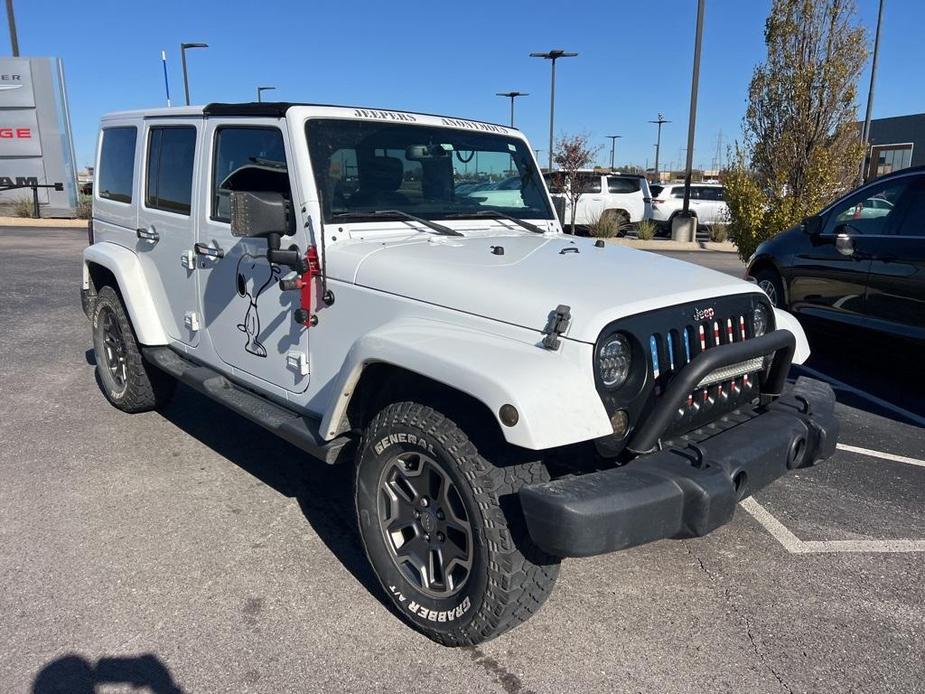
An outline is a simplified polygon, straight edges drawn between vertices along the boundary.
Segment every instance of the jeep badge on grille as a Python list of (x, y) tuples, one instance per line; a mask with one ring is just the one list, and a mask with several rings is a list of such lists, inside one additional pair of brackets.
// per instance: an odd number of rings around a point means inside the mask
[(695, 307), (693, 314), (693, 318), (695, 321), (708, 320), (713, 318), (715, 314), (715, 311), (713, 307), (709, 307), (704, 309), (699, 309)]

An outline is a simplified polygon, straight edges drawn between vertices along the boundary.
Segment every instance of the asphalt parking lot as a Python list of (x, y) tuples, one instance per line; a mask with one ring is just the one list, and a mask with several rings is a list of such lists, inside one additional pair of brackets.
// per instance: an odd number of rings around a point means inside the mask
[[(165, 411), (128, 416), (107, 405), (94, 381), (90, 335), (79, 301), (81, 230), (0, 229), (0, 511), (0, 692), (194, 692), (638, 692), (921, 692), (925, 672), (925, 435), (890, 407), (841, 393), (842, 447), (831, 461), (780, 481), (743, 505), (733, 522), (704, 539), (662, 542), (612, 555), (564, 562), (555, 594), (535, 618), (513, 632), (477, 648), (446, 650), (411, 631), (386, 608), (352, 525), (349, 469), (323, 466), (241, 418), (183, 387)], [(731, 262), (699, 252), (693, 262)]]

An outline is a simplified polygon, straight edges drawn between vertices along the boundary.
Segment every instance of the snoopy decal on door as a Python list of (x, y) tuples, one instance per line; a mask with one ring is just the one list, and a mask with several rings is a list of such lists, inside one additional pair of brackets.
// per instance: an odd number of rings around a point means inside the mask
[(245, 349), (248, 353), (264, 358), (268, 355), (266, 349), (260, 341), (260, 333), (261, 325), (258, 304), (259, 298), (268, 287), (278, 280), (281, 272), (279, 267), (270, 263), (265, 257), (244, 253), (238, 261), (236, 273), (236, 282), (238, 295), (248, 300), (248, 305), (243, 322), (235, 326), (247, 336)]

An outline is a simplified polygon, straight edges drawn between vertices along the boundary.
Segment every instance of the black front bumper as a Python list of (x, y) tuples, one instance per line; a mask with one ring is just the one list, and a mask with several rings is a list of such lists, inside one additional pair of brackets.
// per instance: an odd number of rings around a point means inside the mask
[(838, 436), (838, 422), (834, 415), (834, 393), (828, 385), (802, 376), (791, 389), (750, 419), (695, 444), (677, 445), (637, 458), (625, 466), (522, 488), (519, 494), (531, 539), (542, 549), (556, 556), (589, 556), (626, 548), (661, 539), (703, 536), (731, 520), (738, 501), (758, 491), (790, 470), (811, 466), (833, 454)]

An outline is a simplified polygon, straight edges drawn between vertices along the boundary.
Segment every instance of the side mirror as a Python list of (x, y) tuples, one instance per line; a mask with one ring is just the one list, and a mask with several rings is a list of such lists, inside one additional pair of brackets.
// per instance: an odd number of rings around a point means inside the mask
[(287, 235), (291, 234), (292, 220), (291, 203), (279, 192), (232, 191), (231, 196), (231, 232), (234, 237), (263, 237), (272, 234)]
[(835, 240), (836, 251), (843, 256), (850, 257), (855, 254), (855, 245), (852, 237), (845, 233), (837, 233)]
[(821, 219), (817, 216), (804, 217), (801, 222), (801, 226), (805, 232), (811, 235), (819, 233), (821, 226)]

